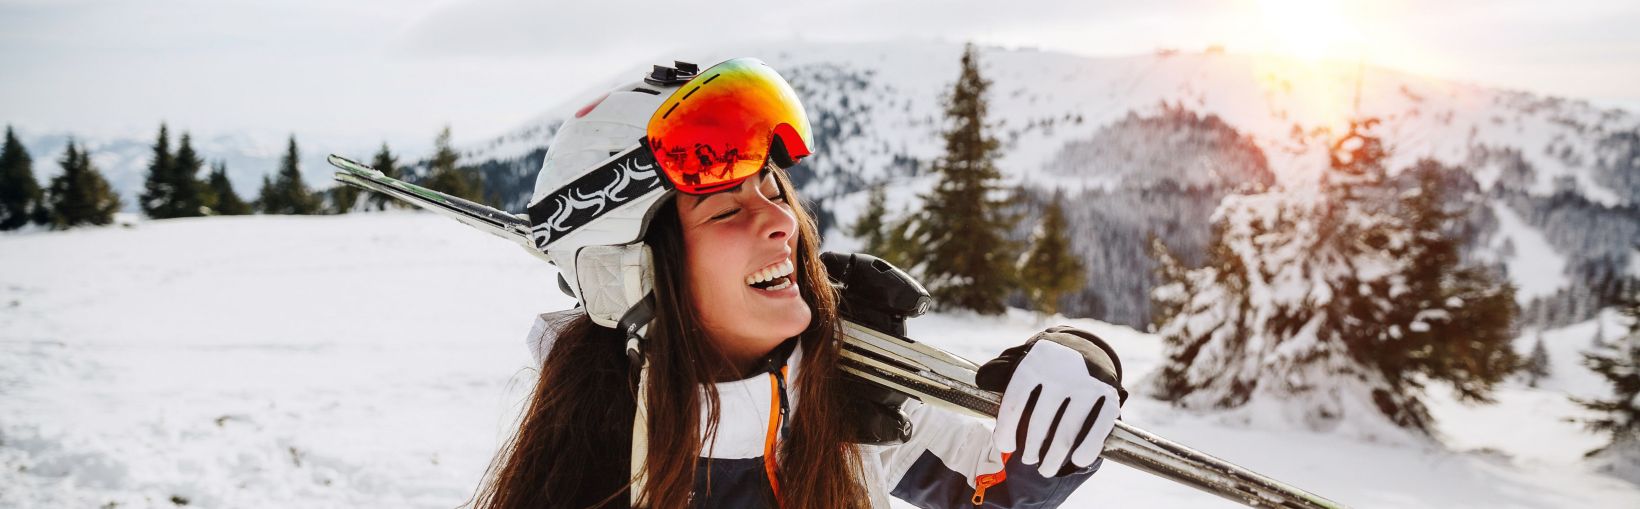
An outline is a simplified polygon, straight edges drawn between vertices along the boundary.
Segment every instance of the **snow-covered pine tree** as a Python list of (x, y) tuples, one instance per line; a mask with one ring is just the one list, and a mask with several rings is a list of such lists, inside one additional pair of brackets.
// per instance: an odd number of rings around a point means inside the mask
[(1422, 315), (1422, 309), (1406, 309), (1414, 229), (1394, 213), (1397, 204), (1393, 187), (1385, 184), (1385, 149), (1371, 131), (1375, 121), (1353, 122), (1347, 135), (1333, 143), (1330, 160), (1316, 189), (1273, 190), (1259, 195), (1229, 195), (1213, 215), (1215, 237), (1205, 266), (1187, 270), (1156, 241), (1162, 283), (1153, 294), (1157, 332), (1164, 338), (1166, 359), (1147, 387), (1157, 397), (1187, 408), (1225, 409), (1245, 420), (1267, 420), (1387, 439), (1409, 436), (1395, 427), (1427, 432), (1432, 422), (1420, 398), (1420, 376), (1451, 376), (1451, 372), (1429, 372), (1429, 363), (1415, 362), (1419, 354), (1394, 350), (1428, 347), (1426, 342), (1404, 340), (1412, 324), (1395, 322)]
[(113, 215), (121, 207), (121, 200), (90, 160), (88, 152), (76, 146), (72, 138), (68, 143), (64, 156), (59, 161), (63, 171), (51, 180), (46, 195), (53, 229), (64, 229), (84, 225), (105, 225), (113, 222)]
[(1383, 345), (1365, 351), (1402, 392), (1421, 392), (1425, 380), (1440, 380), (1449, 383), (1461, 399), (1486, 403), (1493, 388), (1520, 367), (1520, 359), (1512, 347), (1518, 310), (1512, 285), (1502, 277), (1477, 267), (1462, 266), (1459, 251), (1460, 240), (1450, 231), (1463, 220), (1462, 200), (1448, 186), (1448, 175), (1460, 174), (1465, 170), (1447, 167), (1435, 161), (1423, 160), (1406, 170), (1414, 187), (1403, 190), (1398, 198), (1398, 213), (1408, 229), (1405, 275), (1406, 291), (1395, 296), (1396, 305)]
[(1575, 402), (1599, 416), (1581, 421), (1591, 431), (1607, 434), (1609, 439), (1606, 445), (1590, 451), (1586, 454), (1600, 463), (1600, 467), (1626, 479), (1640, 482), (1640, 293), (1626, 298), (1623, 307), (1623, 313), (1631, 323), (1625, 335), (1610, 341), (1607, 347), (1584, 353), (1584, 365), (1604, 378), (1612, 388), (1611, 397), (1606, 399), (1586, 399), (1572, 398)]
[(1060, 298), (1081, 288), (1084, 281), (1084, 269), (1079, 258), (1072, 253), (1063, 207), (1063, 192), (1056, 190), (1046, 207), (1041, 221), (1030, 237), (1029, 247), (1021, 260), (1018, 270), (1022, 288), (1037, 311), (1045, 315), (1052, 315), (1058, 312)]
[(475, 202), (483, 202), (483, 193), (482, 174), (475, 171), (467, 171), (459, 167), (459, 154), (452, 148), (450, 127), (445, 126), (435, 140), (435, 153), (430, 164), (429, 175), (423, 186)]
[(264, 184), (257, 201), (259, 210), (265, 214), (287, 214), (304, 215), (319, 212), (320, 206), (319, 201), (304, 183), (299, 168), (300, 160), (298, 148), (294, 136), (290, 136), (287, 152), (282, 159), (279, 171), (271, 181), (264, 176)]
[(32, 171), (32, 159), (26, 149), (15, 135), (12, 128), (8, 125), (6, 131), (4, 145), (0, 150), (0, 230), (11, 230), (19, 228), (30, 222), (31, 214), (41, 201), (42, 191)]
[(1549, 358), (1542, 334), (1538, 333), (1533, 349), (1529, 355), (1521, 371), (1529, 387), (1535, 388), (1542, 379), (1551, 375)]
[(1017, 250), (1005, 236), (1015, 219), (1005, 216), (998, 186), (1001, 176), (995, 165), (999, 143), (988, 131), (985, 122), (987, 112), (986, 91), (991, 83), (980, 75), (977, 49), (969, 43), (961, 58), (961, 72), (947, 100), (945, 112), (949, 127), (944, 133), (945, 153), (933, 165), (940, 180), (930, 193), (922, 197), (924, 208), (910, 217), (903, 237), (916, 252), (904, 253), (916, 262), (913, 266), (940, 307), (967, 309), (986, 314), (997, 314), (1004, 310), (1004, 299), (1013, 288), (1013, 263)]

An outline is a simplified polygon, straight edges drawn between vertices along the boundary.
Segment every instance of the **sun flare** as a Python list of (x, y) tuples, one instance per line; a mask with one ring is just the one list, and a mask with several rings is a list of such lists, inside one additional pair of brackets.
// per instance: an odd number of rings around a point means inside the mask
[(1315, 62), (1327, 58), (1355, 58), (1359, 52), (1361, 41), (1360, 32), (1341, 0), (1257, 0), (1264, 22), (1265, 34), (1273, 51), (1295, 57), (1310, 62)]

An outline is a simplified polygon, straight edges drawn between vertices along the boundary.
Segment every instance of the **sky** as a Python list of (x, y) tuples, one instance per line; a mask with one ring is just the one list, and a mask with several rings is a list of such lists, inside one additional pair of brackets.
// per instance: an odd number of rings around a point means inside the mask
[(428, 145), (441, 126), (451, 125), (456, 143), (475, 142), (507, 131), (621, 70), (656, 61), (679, 50), (763, 41), (939, 40), (1034, 48), (1091, 56), (1125, 56), (1172, 48), (1190, 51), (1220, 44), (1230, 51), (1358, 61), (1434, 77), (1584, 99), (1640, 111), (1640, 29), (1640, 2), (1595, 0), (1454, 0), (1439, 2), (1400, 0), (1163, 0), (1141, 2), (1006, 0), (830, 0), (822, 2), (719, 1), (708, 4), (647, 0), (544, 1), (529, 0), (0, 0), (0, 121), (24, 131), (149, 137), (160, 121), (197, 133), (258, 132), (322, 136), (345, 142)]

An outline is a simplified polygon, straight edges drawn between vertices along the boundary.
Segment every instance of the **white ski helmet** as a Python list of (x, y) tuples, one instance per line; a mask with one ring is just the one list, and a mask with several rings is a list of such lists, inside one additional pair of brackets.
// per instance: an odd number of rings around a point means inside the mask
[[(578, 300), (595, 324), (622, 329), (630, 336), (649, 321), (649, 306), (638, 306), (653, 289), (653, 267), (650, 249), (641, 241), (656, 210), (682, 185), (685, 191), (702, 194), (698, 179), (720, 164), (725, 175), (731, 168), (760, 167), (771, 160), (785, 168), (812, 152), (808, 120), (789, 85), (763, 62), (752, 59), (732, 59), (702, 71), (696, 65), (677, 61), (674, 67), (657, 66), (641, 81), (622, 84), (578, 111), (561, 125), (547, 152), (528, 207), (533, 245), (561, 271), (560, 286)], [(708, 147), (703, 158), (699, 143), (693, 152), (679, 148), (675, 139), (662, 143), (651, 129), (681, 106), (680, 118), (692, 108), (721, 107), (707, 99), (711, 95), (730, 103), (780, 104), (781, 118), (773, 120), (748, 145), (714, 152)], [(739, 104), (729, 104), (702, 124), (745, 118), (749, 113)], [(689, 167), (675, 180), (662, 168)], [(752, 89), (736, 89), (730, 84), (740, 81), (762, 86)], [(705, 86), (726, 75), (714, 88)], [(691, 120), (673, 119), (674, 124)]]

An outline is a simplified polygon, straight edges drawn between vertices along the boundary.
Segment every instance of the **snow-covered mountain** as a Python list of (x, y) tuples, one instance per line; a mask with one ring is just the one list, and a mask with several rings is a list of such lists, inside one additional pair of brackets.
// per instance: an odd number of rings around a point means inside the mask
[[(1392, 175), (1424, 157), (1467, 169), (1473, 194), (1468, 254), (1473, 260), (1504, 266), (1519, 289), (1532, 320), (1561, 323), (1586, 317), (1594, 309), (1602, 282), (1640, 271), (1630, 247), (1640, 240), (1640, 116), (1579, 101), (1417, 76), (1379, 67), (1216, 53), (1168, 53), (1116, 58), (1093, 58), (1032, 50), (981, 48), (981, 63), (990, 87), (990, 119), (1004, 147), (999, 164), (1010, 184), (1023, 186), (1040, 199), (1056, 188), (1068, 191), (1077, 247), (1089, 269), (1087, 289), (1065, 302), (1067, 312), (1138, 326), (1148, 321), (1149, 261), (1144, 240), (1156, 233), (1188, 262), (1197, 261), (1206, 241), (1208, 216), (1224, 194), (1271, 183), (1287, 187), (1312, 185), (1325, 164), (1326, 143), (1354, 117), (1376, 117), (1389, 150)], [(801, 94), (815, 127), (818, 151), (797, 174), (806, 197), (816, 201), (826, 227), (851, 223), (863, 203), (863, 188), (890, 184), (890, 209), (915, 207), (915, 190), (927, 188), (925, 169), (941, 152), (941, 98), (957, 75), (961, 45), (932, 43), (788, 44), (683, 53), (677, 59), (704, 63), (741, 55), (757, 55), (781, 71)], [(521, 210), (547, 144), (561, 121), (609, 86), (641, 76), (649, 62), (600, 83), (591, 83), (583, 96), (554, 107), (514, 131), (464, 151), (470, 163), (483, 162), (488, 180), (513, 188), (490, 187), (508, 209)], [(848, 243), (834, 227), (830, 237)]]

